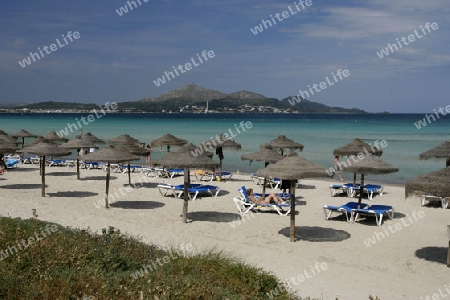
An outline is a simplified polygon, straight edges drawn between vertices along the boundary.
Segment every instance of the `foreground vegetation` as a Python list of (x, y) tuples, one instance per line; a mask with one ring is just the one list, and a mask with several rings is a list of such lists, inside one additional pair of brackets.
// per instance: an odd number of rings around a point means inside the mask
[[(113, 228), (104, 229), (102, 235), (97, 235), (85, 230), (73, 230), (54, 224), (33, 219), (25, 220), (6, 218), (0, 218), (0, 299), (190, 299), (268, 299), (272, 291), (277, 290), (278, 295), (273, 299), (299, 299), (284, 289), (280, 280), (273, 275), (260, 269), (255, 268), (223, 254), (214, 252), (189, 254), (179, 249), (174, 249), (170, 252), (143, 243), (133, 238), (125, 236)], [(143, 266), (153, 266), (146, 272), (136, 272), (144, 270)]]

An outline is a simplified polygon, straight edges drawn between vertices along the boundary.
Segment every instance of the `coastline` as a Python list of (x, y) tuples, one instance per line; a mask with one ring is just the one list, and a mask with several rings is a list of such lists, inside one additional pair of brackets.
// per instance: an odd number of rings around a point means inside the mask
[[(369, 176), (369, 180), (379, 181), (385, 183), (404, 183), (419, 176), (439, 169), (445, 166), (444, 162), (439, 160), (419, 161), (419, 154), (444, 142), (447, 136), (450, 117), (446, 116), (419, 130), (414, 125), (414, 121), (424, 117), (419, 114), (370, 114), (360, 115), (338, 114), (261, 114), (255, 113), (233, 114), (196, 114), (192, 113), (180, 114), (157, 113), (125, 114), (109, 113), (88, 124), (77, 124), (83, 114), (41, 114), (25, 115), (3, 114), (0, 121), (2, 130), (12, 134), (23, 128), (37, 135), (44, 135), (53, 130), (73, 138), (82, 128), (84, 132), (91, 132), (98, 137), (107, 140), (122, 134), (128, 134), (141, 141), (147, 143), (168, 133), (187, 140), (197, 146), (217, 135), (235, 128), (234, 124), (239, 124), (243, 121), (250, 121), (253, 125), (251, 129), (235, 137), (235, 141), (243, 146), (237, 153), (225, 149), (224, 170), (254, 172), (264, 164), (241, 162), (241, 156), (258, 150), (260, 145), (274, 139), (281, 134), (305, 146), (304, 150), (299, 154), (309, 160), (328, 168), (333, 166), (332, 150), (358, 137), (369, 144), (377, 140), (385, 140), (389, 143), (380, 159), (398, 167), (400, 172), (390, 174)], [(154, 148), (151, 159), (159, 159), (163, 153)], [(25, 139), (25, 143), (30, 143), (32, 139)], [(351, 174), (343, 177), (354, 178)]]

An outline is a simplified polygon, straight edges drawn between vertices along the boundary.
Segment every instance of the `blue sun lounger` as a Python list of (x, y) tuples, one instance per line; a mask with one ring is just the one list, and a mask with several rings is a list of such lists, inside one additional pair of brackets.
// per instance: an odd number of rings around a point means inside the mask
[(7, 168), (13, 168), (17, 167), (17, 166), (20, 161), (20, 159), (6, 159), (5, 164)]
[[(349, 202), (345, 204), (340, 206), (336, 206), (326, 205), (323, 207), (326, 219), (329, 220), (333, 212), (335, 212), (340, 213), (345, 215), (347, 219), (347, 223), (351, 221), (351, 214), (353, 209), (357, 209), (359, 203), (355, 202)], [(361, 208), (366, 208), (368, 205), (365, 203), (361, 203)]]
[(351, 210), (352, 220), (357, 221), (359, 216), (362, 215), (375, 216), (375, 218), (377, 226), (381, 226), (384, 214), (388, 215), (389, 219), (392, 219), (394, 216), (394, 209), (392, 206), (382, 205), (371, 205), (371, 206), (365, 209), (353, 209)]
[[(247, 194), (247, 190), (244, 185), (238, 190), (241, 195), (240, 197), (234, 197), (233, 199), (240, 213), (245, 214), (254, 209), (259, 210), (272, 210), (276, 211), (279, 215), (286, 216), (290, 213), (291, 209), (289, 203), (281, 204), (272, 203), (268, 204), (261, 204), (252, 202), (249, 198)], [(254, 193), (255, 198), (261, 197), (263, 195)], [(290, 197), (289, 193), (279, 193), (285, 195), (288, 195)], [(283, 210), (284, 207), (288, 211)], [(270, 194), (266, 194), (267, 197)]]
[[(368, 194), (368, 199), (371, 200), (373, 199), (373, 195), (374, 193), (378, 193), (381, 197), (383, 193), (383, 188), (381, 185), (369, 184), (365, 184), (363, 188), (363, 192)], [(358, 187), (352, 191), (352, 197), (359, 193), (360, 189), (360, 185), (358, 183)]]
[(381, 185), (367, 184), (368, 185), (364, 185), (364, 193), (365, 191), (368, 195), (368, 199), (371, 200), (372, 200), (373, 196), (374, 193), (378, 193), (381, 197), (383, 193), (383, 188)]
[[(195, 201), (198, 195), (201, 194), (208, 194), (216, 198), (220, 191), (220, 188), (217, 186), (210, 185), (194, 184), (190, 184), (190, 186), (188, 189), (189, 194), (189, 198), (190, 200)], [(184, 185), (183, 184), (174, 186), (174, 188), (177, 193), (178, 197), (181, 197), (184, 192)]]
[(334, 184), (330, 185), (330, 190), (331, 196), (335, 196), (336, 195), (338, 190), (342, 190), (342, 193), (347, 193), (348, 197), (352, 197), (355, 195), (356, 191), (356, 190), (360, 188), (360, 184), (356, 184), (354, 187), (353, 183), (347, 183), (345, 184)]
[[(170, 196), (172, 195), (179, 198), (183, 193), (184, 191), (184, 184), (175, 186), (170, 184), (165, 183), (161, 183), (157, 185), (157, 187), (162, 196)], [(195, 188), (201, 186), (201, 184), (190, 184), (190, 188)]]
[[(277, 196), (281, 198), (281, 199), (286, 201), (290, 200), (290, 194), (288, 193), (276, 193)], [(248, 198), (247, 191), (245, 187), (246, 186), (242, 186), (242, 187), (238, 189), (238, 190), (243, 198)], [(258, 198), (262, 197), (262, 193), (253, 193), (256, 198)], [(267, 197), (271, 194), (268, 193), (264, 195)]]
[(143, 171), (143, 167), (141, 166), (134, 165), (130, 165), (130, 167), (126, 166), (122, 166), (122, 173), (124, 174), (130, 172), (141, 172)]

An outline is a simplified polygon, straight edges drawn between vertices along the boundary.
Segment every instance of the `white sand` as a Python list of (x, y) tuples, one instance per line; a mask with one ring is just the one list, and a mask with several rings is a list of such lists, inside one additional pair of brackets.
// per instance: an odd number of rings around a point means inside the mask
[[(126, 175), (113, 173), (110, 187), (111, 195), (123, 188), (124, 195), (113, 201), (110, 209), (96, 208), (94, 204), (102, 200), (105, 189), (105, 173), (100, 170), (82, 170), (81, 180), (77, 181), (74, 168), (52, 167), (46, 169), (46, 198), (41, 197), (40, 176), (36, 166), (20, 165), (17, 170), (10, 171), (0, 178), (0, 215), (24, 218), (32, 218), (32, 208), (37, 209), (39, 219), (71, 227), (86, 228), (96, 231), (113, 226), (131, 235), (141, 237), (145, 242), (179, 247), (182, 243), (191, 243), (197, 250), (217, 248), (274, 273), (284, 281), (302, 275), (311, 277), (291, 286), (302, 296), (322, 297), (326, 299), (368, 299), (368, 295), (376, 295), (383, 299), (424, 299), (428, 296), (441, 293), (440, 298), (449, 295), (450, 269), (446, 267), (446, 256), (448, 247), (447, 226), (450, 212), (436, 207), (421, 207), (419, 198), (404, 198), (404, 187), (385, 185), (385, 195), (375, 197), (370, 203), (392, 205), (398, 213), (393, 220), (385, 220), (381, 228), (376, 226), (374, 219), (351, 224), (340, 218), (325, 220), (322, 205), (340, 205), (352, 200), (344, 196), (331, 197), (329, 191), (330, 180), (303, 180), (301, 186), (296, 191), (297, 199), (302, 204), (297, 206), (296, 233), (300, 239), (293, 243), (288, 238), (290, 219), (271, 212), (255, 214), (243, 217), (241, 225), (232, 227), (230, 222), (240, 218), (232, 198), (238, 195), (237, 188), (243, 185), (254, 188), (260, 191), (261, 187), (251, 182), (249, 175), (234, 175), (232, 181), (212, 183), (220, 186), (222, 190), (217, 198), (205, 197), (189, 202), (189, 217), (193, 222), (186, 224), (181, 221), (182, 200), (171, 197), (162, 197), (155, 187), (160, 182), (182, 184), (183, 177), (169, 179), (148, 179), (144, 186), (127, 193), (124, 189), (127, 179)], [(383, 232), (387, 236), (369, 247), (363, 243), (377, 232)], [(418, 211), (424, 211), (424, 217), (416, 219), (407, 216)], [(132, 179), (138, 181), (144, 175), (132, 172)], [(311, 270), (317, 262), (320, 272)]]

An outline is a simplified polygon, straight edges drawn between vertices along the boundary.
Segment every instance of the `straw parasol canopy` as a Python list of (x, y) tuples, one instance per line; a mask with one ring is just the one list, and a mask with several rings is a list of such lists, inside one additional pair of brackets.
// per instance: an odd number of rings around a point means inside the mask
[(368, 174), (386, 174), (398, 172), (399, 168), (381, 160), (381, 159), (375, 157), (371, 155), (364, 156), (359, 160), (355, 157), (351, 163), (351, 160), (349, 166), (344, 166), (344, 171), (347, 171), (359, 174), (361, 174), (361, 180), (360, 191), (359, 196), (358, 207), (359, 209), (361, 203), (364, 186), (364, 176)]
[(223, 133), (221, 134), (216, 136), (216, 138), (213, 138), (207, 141), (202, 143), (206, 149), (206, 145), (207, 146), (211, 148), (219, 148), (217, 147), (228, 148), (234, 150), (239, 150), (242, 148), (241, 144), (237, 143), (233, 138), (228, 138), (228, 135), (227, 135)]
[(117, 144), (116, 147), (117, 150), (130, 153), (134, 155), (141, 156), (146, 156), (151, 152), (148, 148), (144, 148), (135, 144)]
[(364, 142), (360, 139), (359, 138), (355, 138), (352, 142), (349, 143), (337, 148), (333, 150), (333, 155), (338, 156), (352, 156), (352, 155), (356, 156), (360, 153), (362, 153), (367, 155), (371, 154), (375, 156), (381, 156), (383, 152), (379, 147), (372, 146)]
[(19, 148), (14, 145), (16, 144), (10, 143), (9, 143), (1, 139), (0, 140), (0, 153), (7, 153), (14, 152)]
[(107, 141), (110, 144), (138, 144), (139, 142), (140, 141), (136, 139), (127, 134), (123, 134)]
[[(135, 138), (134, 138), (127, 134), (122, 134), (124, 135), (117, 136), (117, 137), (107, 141), (109, 142), (107, 143), (113, 144), (115, 145), (117, 150), (120, 151), (134, 154), (135, 155), (141, 156), (140, 152), (141, 153), (146, 153), (142, 155), (147, 155), (151, 152), (146, 152), (146, 149), (144, 149), (137, 144), (139, 144), (139, 140)], [(128, 160), (128, 174), (129, 184), (131, 185), (130, 163)], [(139, 147), (143, 152), (138, 149), (135, 148)]]
[[(198, 151), (199, 147), (191, 143), (186, 143), (188, 144), (183, 145), (183, 147), (190, 151), (192, 152), (190, 153), (198, 153)], [(203, 156), (204, 156), (208, 157), (212, 159), (214, 153), (209, 151), (202, 151), (204, 152), (198, 155)]]
[(61, 137), (54, 131), (52, 131), (42, 137), (46, 138), (44, 139), (54, 142), (67, 142), (68, 140), (68, 138)]
[(192, 168), (214, 169), (219, 167), (219, 163), (205, 156), (201, 155), (194, 156), (194, 155), (189, 148), (191, 146), (188, 144), (181, 147), (174, 152), (170, 152), (160, 159), (154, 162), (154, 165), (164, 167), (171, 167), (184, 168), (184, 193), (183, 216), (183, 221), (187, 224), (187, 212), (188, 208), (189, 194), (188, 189), (190, 185), (190, 180), (189, 169)]
[(108, 199), (109, 188), (110, 172), (110, 163), (118, 163), (136, 160), (140, 159), (139, 157), (130, 153), (117, 150), (114, 145), (110, 145), (96, 152), (89, 153), (84, 156), (84, 159), (91, 161), (100, 161), (107, 162), (106, 190), (105, 199), (105, 208), (109, 208)]
[(420, 160), (434, 159), (445, 158), (446, 160), (446, 167), (450, 167), (450, 141), (446, 141), (446, 142), (427, 151), (420, 154), (419, 157)]
[(4, 135), (8, 135), (5, 131), (1, 130), (0, 131), (0, 136)]
[(22, 139), (22, 149), (24, 145), (24, 139), (27, 137), (33, 137), (35, 138), (39, 136), (34, 134), (33, 134), (23, 129), (18, 132), (15, 133), (10, 136), (17, 138), (21, 137)]
[[(333, 155), (338, 156), (356, 156), (361, 153), (366, 155), (370, 155), (371, 154), (377, 156), (381, 156), (383, 152), (379, 147), (375, 147), (368, 144), (364, 142), (360, 139), (359, 138), (355, 138), (352, 142), (349, 143), (337, 148), (333, 150)], [(354, 173), (354, 177), (353, 182), (354, 186), (356, 186), (356, 173)]]
[(265, 145), (262, 145), (258, 151), (251, 153), (245, 154), (241, 156), (241, 160), (249, 160), (250, 162), (255, 161), (263, 161), (267, 163), (275, 163), (283, 158), (283, 156), (279, 153), (269, 147)]
[(90, 132), (89, 132), (85, 134), (83, 134), (83, 138), (89, 141), (91, 141), (95, 143), (101, 144), (105, 144), (105, 141), (95, 136)]
[(300, 156), (290, 155), (292, 156), (287, 156), (274, 164), (270, 165), (263, 169), (257, 170), (257, 175), (267, 177), (271, 176), (286, 180), (290, 180), (291, 207), (290, 220), (290, 241), (295, 242), (295, 183), (298, 179), (320, 177), (329, 177), (326, 171), (326, 168), (310, 161)]
[(167, 146), (167, 151), (170, 152), (170, 146), (181, 146), (188, 143), (188, 141), (183, 139), (178, 138), (170, 134), (167, 134), (163, 136), (150, 142), (151, 147), (158, 147)]
[(0, 135), (0, 140), (6, 142), (6, 143), (15, 144), (20, 144), (20, 142), (15, 138), (8, 135)]
[(238, 143), (233, 140), (235, 139), (229, 138), (227, 134), (221, 133), (223, 134), (217, 135), (215, 139), (211, 139), (201, 144), (205, 151), (206, 147), (215, 148), (216, 148), (216, 155), (218, 155), (220, 163), (219, 175), (220, 181), (222, 178), (222, 162), (224, 158), (222, 150), (224, 148), (235, 150), (239, 150), (243, 147)]
[[(65, 143), (60, 146), (69, 149), (93, 148), (97, 148), (96, 143), (88, 139), (86, 139), (84, 135), (77, 135), (76, 137), (66, 143)], [(80, 180), (79, 158), (79, 154), (78, 152), (77, 159), (77, 180)]]
[(440, 170), (432, 172), (428, 174), (420, 176), (412, 180), (406, 182), (405, 189), (405, 197), (408, 197), (414, 194), (421, 196), (425, 194), (433, 195), (439, 197), (449, 197), (450, 193), (450, 168), (447, 167)]
[(283, 135), (279, 135), (277, 138), (265, 144), (264, 145), (264, 146), (268, 146), (274, 149), (281, 149), (281, 155), (283, 155), (285, 149), (289, 149), (293, 150), (297, 149), (301, 151), (302, 151), (304, 147), (305, 146), (292, 140)]
[(63, 156), (70, 155), (71, 151), (66, 148), (61, 147), (61, 146), (51, 142), (49, 140), (43, 139), (42, 141), (35, 145), (27, 147), (26, 151), (31, 154), (42, 156), (41, 165), (42, 189), (41, 196), (45, 198), (45, 156), (54, 156), (58, 157)]

